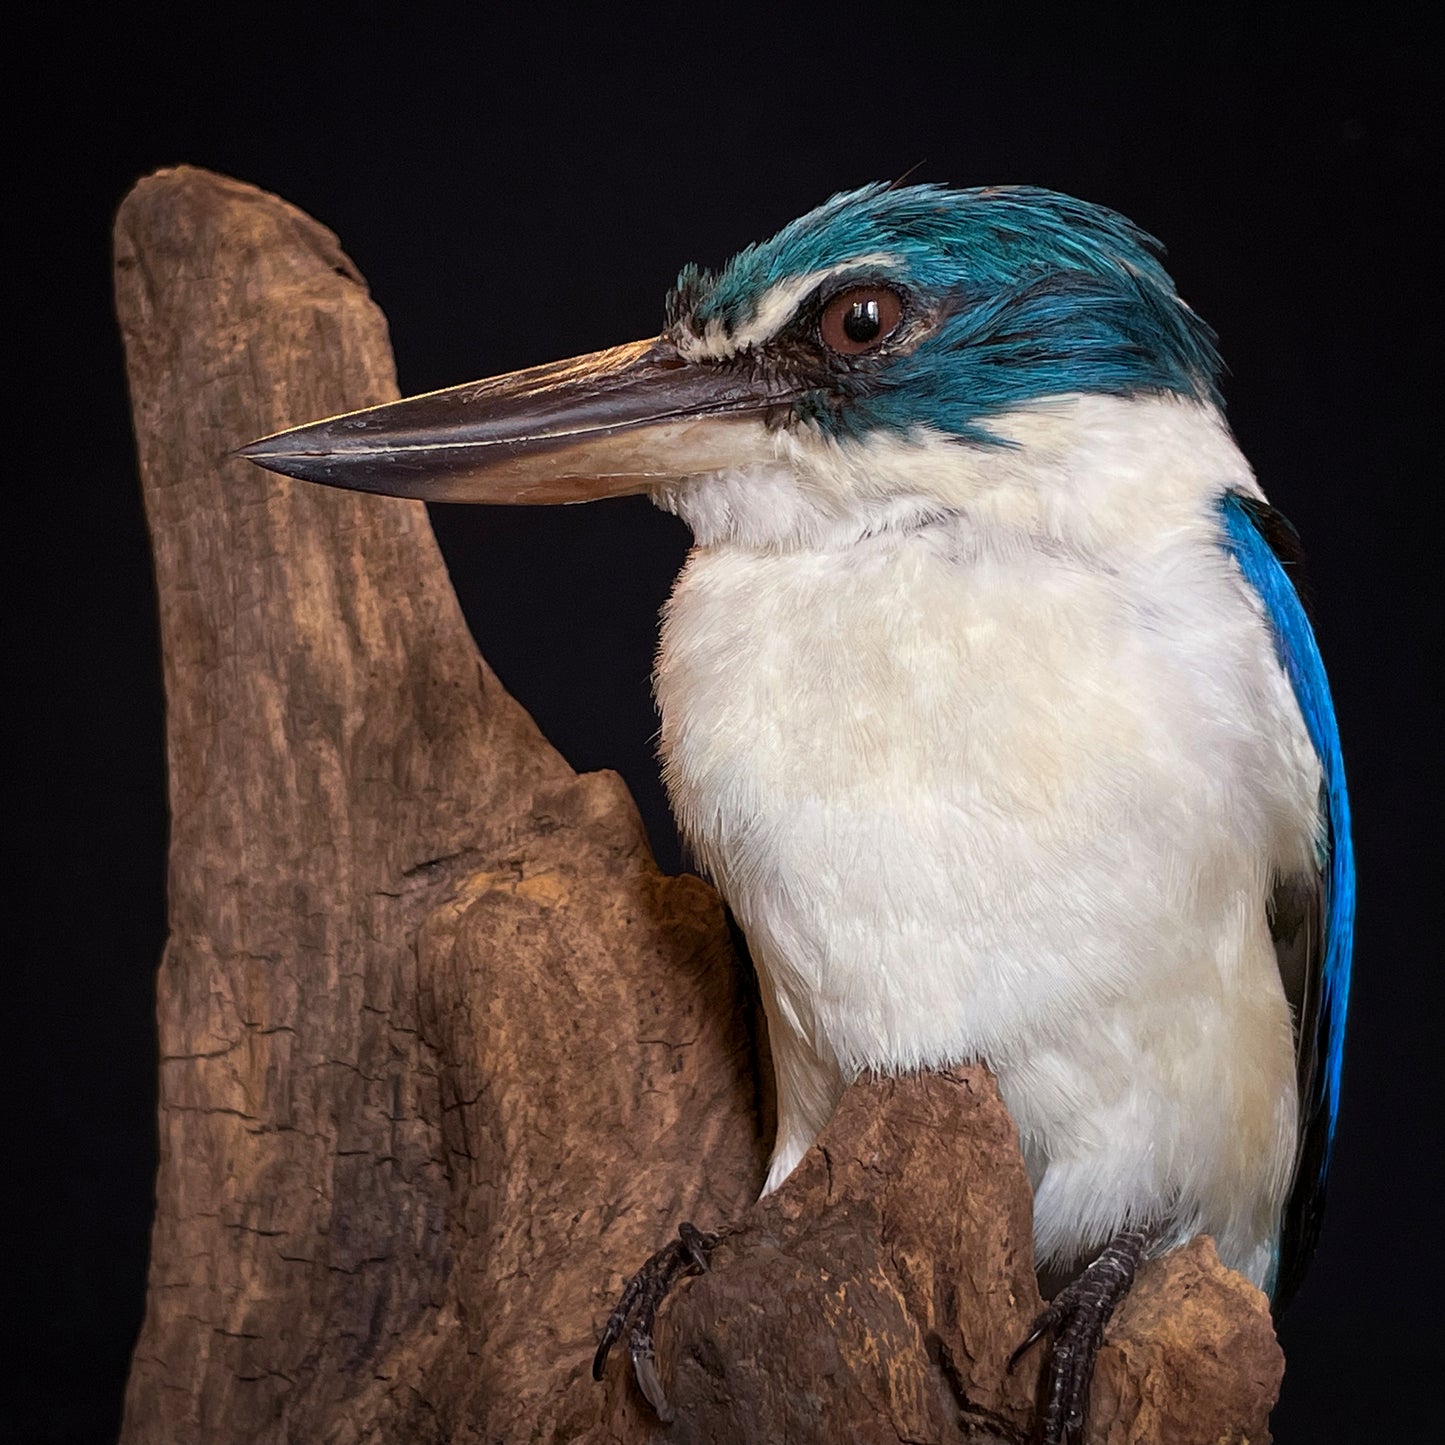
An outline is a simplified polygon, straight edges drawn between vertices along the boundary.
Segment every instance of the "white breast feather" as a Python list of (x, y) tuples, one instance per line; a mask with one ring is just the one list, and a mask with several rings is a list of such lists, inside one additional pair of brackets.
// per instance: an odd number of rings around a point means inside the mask
[(983, 1058), (993, 1067), (1018, 1126), (1035, 1189), (1039, 1258), (1067, 1263), (1098, 1248), (1127, 1221), (1167, 1222), (1170, 1244), (1208, 1230), (1226, 1262), (1264, 1283), (1294, 1152), (1296, 1112), (1291, 1026), (1266, 922), (1271, 879), (1311, 865), (1320, 772), (1258, 606), (1221, 546), (1217, 502), (1227, 488), (1259, 495), (1247, 466), (1214, 411), (1185, 401), (1077, 397), (998, 420), (1008, 450), (921, 439), (847, 447), (783, 433), (775, 464), (690, 482), (661, 500), (688, 519), (698, 540), (666, 611), (657, 672), (665, 776), (683, 833), (739, 917), (761, 974), (779, 1085), (779, 1130), (768, 1189), (792, 1170), (852, 1076)]

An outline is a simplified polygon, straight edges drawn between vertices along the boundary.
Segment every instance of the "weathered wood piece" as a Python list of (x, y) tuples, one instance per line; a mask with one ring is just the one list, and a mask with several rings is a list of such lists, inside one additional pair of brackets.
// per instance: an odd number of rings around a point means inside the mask
[[(974, 1067), (909, 1079), (860, 1082), (850, 1090), (822, 1138), (780, 1190), (753, 1208), (744, 1226), (714, 1253), (711, 1272), (693, 1281), (660, 1321), (658, 1347), (677, 1421), (667, 1438), (688, 1445), (762, 1445), (770, 1441), (925, 1442), (1025, 1442), (1032, 1422), (1040, 1361), (1037, 1354), (1009, 1374), (1006, 1362), (1041, 1308), (1033, 1268), (1030, 1191), (1013, 1124), (986, 1069)], [(1283, 1366), (1263, 1295), (1219, 1263), (1211, 1242), (1204, 1239), (1141, 1269), (1134, 1291), (1120, 1308), (1098, 1362), (1088, 1440), (1093, 1445), (1163, 1445), (1167, 1442), (1264, 1442)]]
[[(1028, 1238), (1029, 1195), (1011, 1124), (983, 1070), (855, 1087), (821, 1144), (779, 1194), (753, 1210), (767, 1143), (752, 991), (732, 955), (719, 901), (698, 879), (659, 876), (631, 802), (615, 775), (574, 776), (476, 654), (420, 505), (289, 483), (228, 455), (256, 435), (396, 395), (384, 320), (332, 234), (274, 196), (186, 167), (141, 181), (116, 221), (116, 280), (162, 615), (171, 800), (170, 938), (159, 975), (161, 1157), (146, 1317), (129, 1381), (125, 1443), (754, 1440), (1023, 1440), (1037, 1362), (1008, 1377), (1002, 1363), (1036, 1306)], [(1144, 1272), (1101, 1360), (1091, 1441), (1262, 1441), (1281, 1366), (1262, 1300), (1200, 1245)], [(596, 1332), (624, 1278), (685, 1219), (745, 1222), (706, 1276), (684, 1283), (660, 1319), (659, 1362), (679, 1410), (670, 1432), (652, 1419), (618, 1360), (602, 1388), (587, 1373)]]

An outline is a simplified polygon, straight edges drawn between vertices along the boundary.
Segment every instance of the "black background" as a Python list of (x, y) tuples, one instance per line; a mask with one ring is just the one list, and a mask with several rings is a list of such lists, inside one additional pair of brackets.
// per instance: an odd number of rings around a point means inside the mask
[[(12, 100), (29, 95), (12, 133), (10, 356), (5, 543), (14, 598), (4, 612), (18, 779), (4, 980), (7, 1197), (20, 1213), (9, 1233), (0, 1437), (33, 1442), (111, 1441), (142, 1302), (154, 1144), (152, 977), (164, 936), (165, 786), (156, 616), (108, 278), (108, 224), (128, 185), (151, 168), (185, 160), (276, 190), (336, 230), (390, 318), (403, 391), (419, 391), (653, 333), (679, 263), (716, 263), (839, 189), (904, 173), (960, 185), (1030, 181), (1115, 206), (1164, 239), (1180, 290), (1221, 333), (1231, 422), (1273, 501), (1297, 522), (1311, 556), (1322, 646), (1332, 670), (1354, 797), (1362, 874), (1354, 1013), (1331, 1214), (1315, 1269), (1282, 1329), (1290, 1366), (1274, 1430), (1284, 1443), (1435, 1439), (1424, 1405), (1438, 1390), (1439, 1063), (1426, 1041), (1440, 1004), (1440, 952), (1419, 905), (1439, 712), (1427, 704), (1441, 632), (1433, 592), (1439, 381), (1425, 313), (1440, 289), (1426, 121), (1439, 70), (1414, 19), (1359, 8), (1256, 8), (1240, 19), (1196, 8), (957, 6), (943, 28), (927, 11), (797, 14), (703, 5), (646, 25), (537, 6), (505, 17), (478, 6), (262, 16), (253, 9), (57, 11), (39, 45), (11, 53)], [(439, 509), (433, 516), (474, 632), (498, 673), (577, 768), (618, 767), (640, 800), (665, 867), (680, 863), (652, 763), (648, 677), (657, 611), (686, 547), (681, 526), (637, 499), (576, 510)]]

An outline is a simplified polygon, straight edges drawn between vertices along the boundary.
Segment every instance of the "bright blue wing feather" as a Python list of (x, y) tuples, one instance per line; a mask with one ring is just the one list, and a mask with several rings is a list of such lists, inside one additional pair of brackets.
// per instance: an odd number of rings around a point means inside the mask
[(1308, 1003), (1298, 1020), (1297, 1052), (1301, 1061), (1301, 1142), (1291, 1194), (1286, 1210), (1275, 1303), (1282, 1304), (1301, 1278), (1317, 1237), (1338, 1112), (1346, 1014), (1350, 983), (1355, 902), (1355, 874), (1348, 798), (1337, 723), (1325, 670), (1302, 599), (1261, 528), (1269, 513), (1262, 505), (1230, 493), (1221, 503), (1228, 548), (1265, 609), (1281, 665), (1285, 670), (1322, 769), (1322, 836), (1318, 839), (1321, 933), (1312, 954)]

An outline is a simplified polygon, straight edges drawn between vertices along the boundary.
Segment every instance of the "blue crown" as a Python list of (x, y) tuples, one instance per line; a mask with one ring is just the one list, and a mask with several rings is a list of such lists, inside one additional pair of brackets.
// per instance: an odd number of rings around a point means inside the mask
[[(780, 282), (874, 254), (889, 257), (855, 276), (895, 287), (930, 321), (917, 343), (849, 367), (798, 403), (798, 412), (834, 435), (859, 435), (878, 428), (905, 432), (923, 426), (966, 440), (991, 441), (983, 419), (1040, 398), (1071, 393), (1110, 394), (1173, 393), (1219, 404), (1220, 363), (1213, 332), (1178, 296), (1152, 237), (1112, 210), (1037, 187), (951, 189), (930, 184), (893, 188), (877, 184), (834, 197), (764, 242), (743, 249), (716, 274), (686, 266), (668, 298), (668, 325), (700, 333), (712, 323), (729, 334), (755, 317), (761, 299)], [(749, 364), (767, 364), (765, 353)]]

